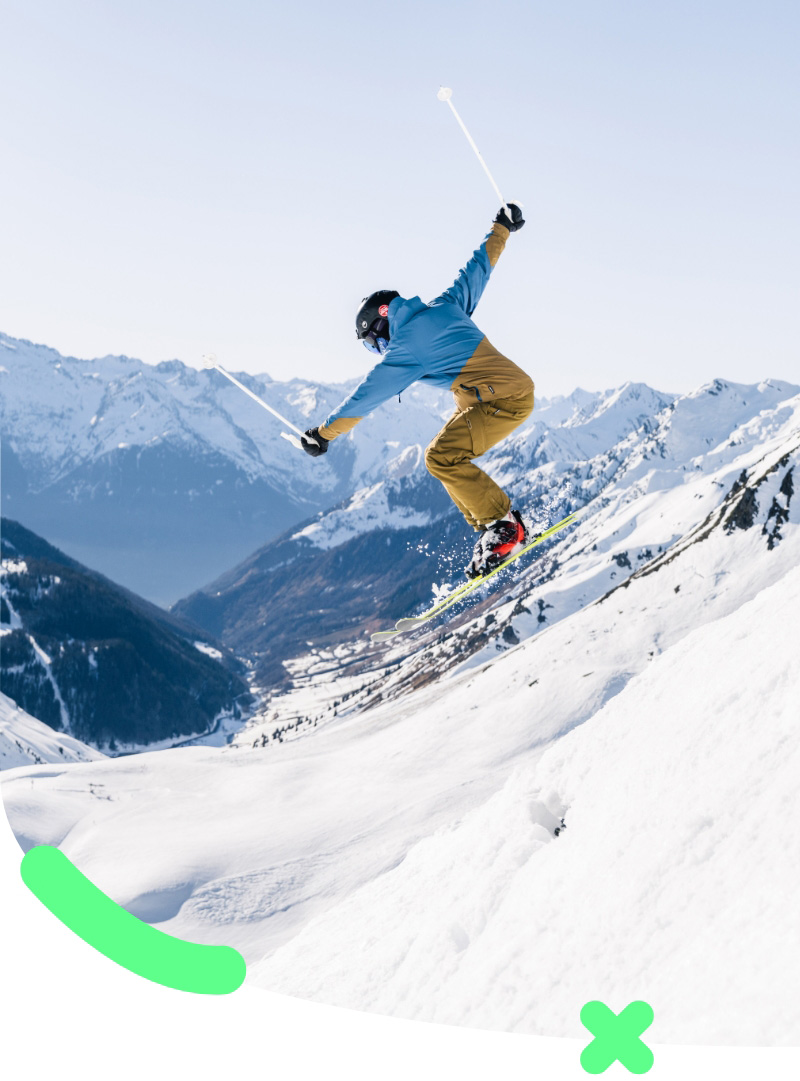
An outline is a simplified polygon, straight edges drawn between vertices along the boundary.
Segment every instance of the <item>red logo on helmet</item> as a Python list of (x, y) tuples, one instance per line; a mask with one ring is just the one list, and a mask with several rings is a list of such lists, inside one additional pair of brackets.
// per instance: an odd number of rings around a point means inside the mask
[(379, 316), (384, 317), (388, 317), (389, 308), (387, 304), (384, 304), (379, 307)]

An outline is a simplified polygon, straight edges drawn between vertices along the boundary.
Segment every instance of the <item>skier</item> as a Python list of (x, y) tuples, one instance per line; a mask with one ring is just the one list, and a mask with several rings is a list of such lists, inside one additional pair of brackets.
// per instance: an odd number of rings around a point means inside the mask
[(327, 453), (329, 442), (351, 430), (368, 412), (418, 380), (453, 390), (457, 410), (426, 449), (425, 462), (430, 473), (439, 479), (469, 525), (480, 533), (466, 573), (469, 578), (479, 577), (521, 549), (526, 542), (526, 528), (506, 493), (472, 462), (515, 430), (533, 412), (535, 387), (529, 375), (497, 351), (470, 319), (509, 236), (525, 224), (519, 207), (508, 203), (511, 219), (501, 207), (488, 234), (450, 288), (426, 305), (418, 296), (406, 300), (393, 290), (381, 290), (364, 299), (356, 318), (356, 335), (369, 350), (382, 357), (352, 394), (318, 426), (307, 430), (301, 441), (306, 452), (315, 457)]

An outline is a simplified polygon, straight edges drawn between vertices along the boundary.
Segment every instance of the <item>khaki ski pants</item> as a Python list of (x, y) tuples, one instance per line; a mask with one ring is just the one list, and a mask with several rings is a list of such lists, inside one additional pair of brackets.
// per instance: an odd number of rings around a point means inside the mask
[(449, 495), (469, 524), (476, 529), (505, 516), (511, 508), (510, 498), (485, 472), (473, 464), (473, 459), (479, 457), (506, 437), (528, 418), (534, 408), (534, 394), (532, 390), (523, 395), (477, 403), (455, 413), (426, 449), (425, 464), (431, 474), (441, 481)]

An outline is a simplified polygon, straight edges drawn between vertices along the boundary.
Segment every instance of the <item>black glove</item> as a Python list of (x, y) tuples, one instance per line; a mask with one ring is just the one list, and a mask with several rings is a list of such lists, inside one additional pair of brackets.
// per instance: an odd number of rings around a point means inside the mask
[(318, 427), (307, 430), (301, 438), (301, 443), (305, 451), (311, 456), (316, 457), (327, 452), (329, 441), (320, 436)]
[(512, 232), (519, 230), (525, 224), (525, 220), (523, 219), (521, 210), (516, 204), (508, 203), (508, 208), (511, 212), (512, 220), (509, 220), (505, 207), (501, 208), (494, 220), (494, 222), (502, 225), (507, 228)]

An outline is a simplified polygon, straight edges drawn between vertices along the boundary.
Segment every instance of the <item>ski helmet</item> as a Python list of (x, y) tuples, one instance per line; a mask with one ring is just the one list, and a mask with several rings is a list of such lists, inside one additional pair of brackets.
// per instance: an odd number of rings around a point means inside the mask
[[(356, 316), (356, 330), (357, 338), (362, 339), (366, 337), (375, 321), (380, 318), (388, 318), (388, 306), (391, 301), (400, 295), (396, 290), (380, 290), (363, 299), (362, 304)], [(388, 322), (384, 336), (388, 339)]]

